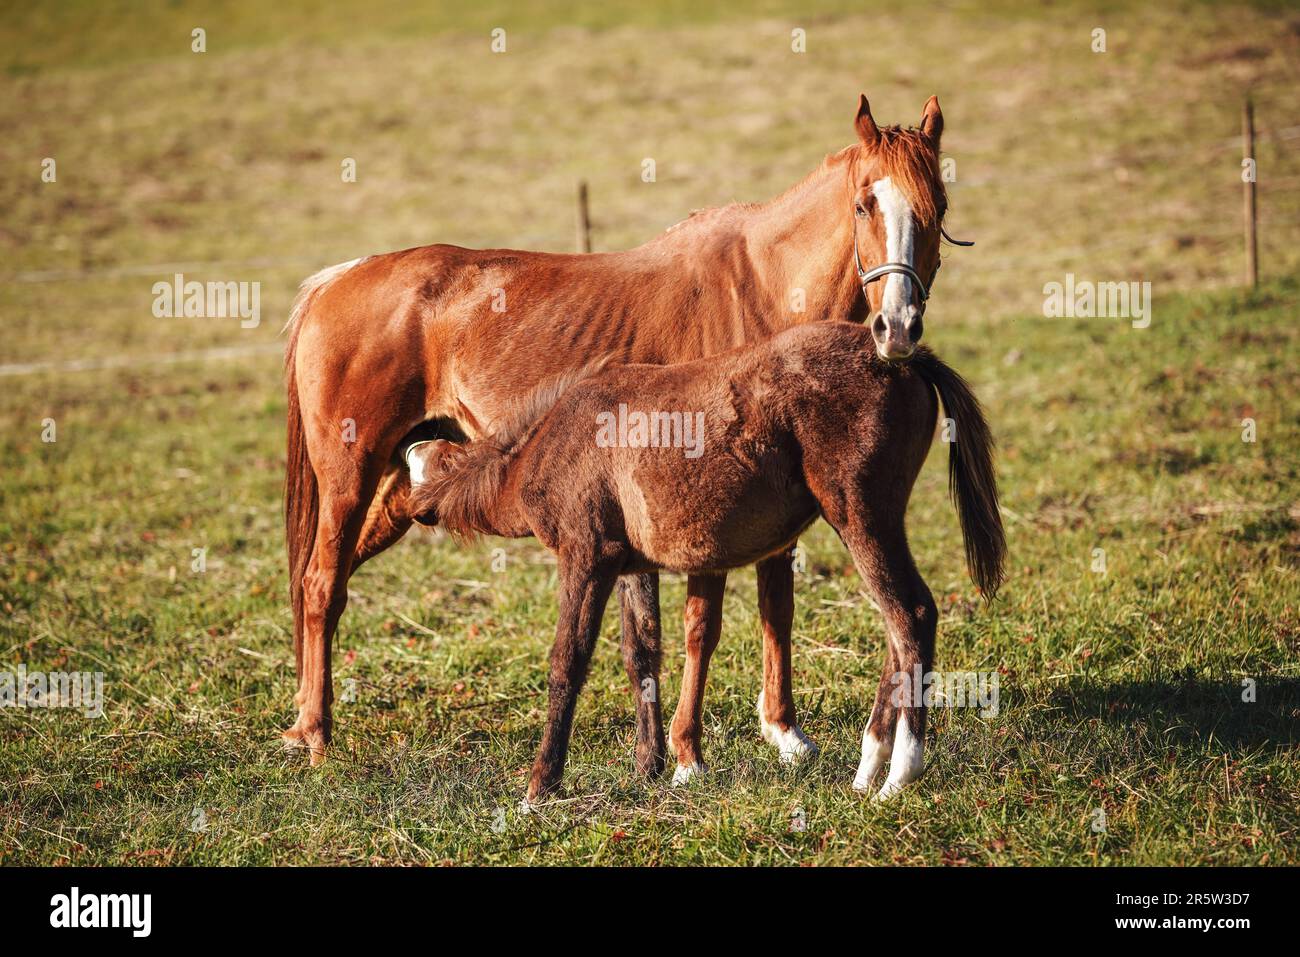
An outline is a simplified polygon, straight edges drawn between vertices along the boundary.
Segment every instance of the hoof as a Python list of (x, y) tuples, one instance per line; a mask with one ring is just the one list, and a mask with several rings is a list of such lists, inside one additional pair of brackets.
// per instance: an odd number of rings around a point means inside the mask
[(764, 694), (760, 693), (757, 705), (763, 739), (778, 750), (781, 762), (787, 764), (794, 764), (816, 756), (819, 752), (817, 745), (807, 737), (798, 725), (791, 725), (787, 730), (774, 723), (768, 722), (764, 716)]
[(873, 803), (884, 803), (892, 800), (903, 790), (904, 784), (893, 781), (886, 781), (885, 785), (876, 793), (872, 799)]
[(300, 721), (282, 734), (282, 746), (285, 751), (292, 752), (307, 750), (310, 756), (310, 765), (315, 768), (325, 761), (326, 752), (329, 736), (323, 727), (318, 726), (304, 730)]
[(860, 792), (870, 792), (874, 790), (874, 783), (878, 776), (878, 772), (864, 773), (860, 770), (855, 776), (852, 783), (853, 790)]
[(684, 786), (694, 779), (705, 775), (709, 772), (707, 766), (700, 762), (696, 762), (690, 765), (678, 765), (674, 772), (671, 784), (674, 788)]

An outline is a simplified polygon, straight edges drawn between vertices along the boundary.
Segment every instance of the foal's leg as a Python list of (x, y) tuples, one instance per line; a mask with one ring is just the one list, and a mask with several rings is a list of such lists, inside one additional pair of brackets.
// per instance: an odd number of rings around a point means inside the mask
[(816, 754), (818, 749), (797, 724), (792, 688), (791, 636), (794, 596), (793, 548), (762, 561), (757, 564), (759, 609), (762, 628), (764, 674), (763, 688), (756, 703), (762, 734), (767, 742), (778, 749), (782, 762), (792, 763)]
[(656, 776), (663, 771), (665, 763), (665, 742), (662, 724), (660, 698), (661, 637), (658, 574), (625, 575), (617, 580), (621, 605), (622, 651), (625, 667), (633, 688), (636, 719), (636, 766), (641, 773), (649, 777)]
[(584, 563), (580, 566), (562, 559), (556, 642), (550, 654), (549, 700), (547, 721), (539, 752), (532, 769), (527, 795), (530, 803), (557, 790), (563, 773), (577, 697), (585, 679), (600, 627), (603, 611), (617, 576), (617, 568), (608, 563)]
[(841, 534), (854, 559), (857, 568), (882, 610), (890, 650), (873, 712), (864, 731), (862, 757), (853, 785), (860, 790), (868, 790), (883, 761), (889, 758), (889, 774), (876, 799), (885, 800), (922, 774), (926, 711), (922, 697), (923, 688), (915, 687), (914, 676), (932, 671), (938, 612), (930, 592), (915, 567), (900, 520), (869, 525), (863, 513), (852, 516)]
[(862, 791), (871, 790), (880, 772), (891, 757), (898, 711), (894, 697), (897, 684), (893, 679), (900, 671), (892, 643), (887, 642), (886, 665), (881, 677), (874, 705), (862, 735), (860, 764), (853, 783), (854, 789)]
[(687, 595), (684, 614), (686, 658), (680, 695), (670, 730), (672, 747), (677, 759), (677, 766), (673, 778), (673, 785), (684, 784), (693, 776), (706, 771), (701, 748), (702, 706), (710, 658), (717, 645), (721, 633), (723, 597), (726, 575), (690, 575), (687, 581)]

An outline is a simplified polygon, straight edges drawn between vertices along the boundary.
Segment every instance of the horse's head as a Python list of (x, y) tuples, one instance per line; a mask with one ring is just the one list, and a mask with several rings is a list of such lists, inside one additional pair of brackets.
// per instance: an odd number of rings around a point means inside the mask
[(854, 226), (854, 262), (868, 307), (868, 321), (880, 357), (897, 361), (910, 357), (921, 338), (926, 300), (940, 264), (940, 241), (946, 198), (938, 158), (943, 119), (937, 98), (932, 96), (925, 105), (919, 128), (878, 127), (872, 117), (865, 94), (860, 99), (855, 125), (860, 141), (850, 169)]

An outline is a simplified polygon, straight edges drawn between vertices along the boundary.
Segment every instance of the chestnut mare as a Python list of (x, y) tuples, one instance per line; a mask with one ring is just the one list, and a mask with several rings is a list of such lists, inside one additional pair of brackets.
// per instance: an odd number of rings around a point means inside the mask
[[(662, 569), (716, 577), (785, 549), (820, 515), (835, 528), (884, 616), (889, 649), (872, 712), (864, 728), (856, 789), (868, 790), (888, 759), (889, 775), (877, 798), (889, 798), (922, 772), (926, 708), (898, 680), (932, 671), (938, 611), (910, 555), (904, 527), (908, 498), (934, 438), (938, 396), (957, 433), (949, 448), (950, 487), (961, 521), (969, 572), (988, 600), (1002, 581), (1005, 550), (988, 429), (977, 400), (961, 378), (924, 347), (905, 365), (877, 358), (869, 331), (842, 321), (794, 327), (765, 342), (694, 362), (663, 366), (618, 365), (576, 382), (556, 400), (560, 388), (543, 389), (530, 407), (491, 438), (459, 444), (437, 439), (422, 456), (427, 478), (412, 490), (413, 506), (435, 512), (452, 535), (535, 536), (559, 558), (558, 623), (551, 656), (547, 723), (528, 788), (530, 802), (556, 791), (563, 772), (576, 700), (586, 676), (607, 599), (620, 575)], [(624, 444), (602, 439), (600, 425), (619, 408), (668, 416)], [(666, 435), (672, 414), (698, 420), (688, 452)], [(705, 678), (687, 667), (681, 697), (701, 700)]]
[[(805, 179), (769, 202), (701, 211), (644, 245), (626, 252), (571, 255), (433, 245), (361, 259), (328, 268), (304, 281), (289, 320), (286, 353), (288, 425), (285, 507), (298, 682), (296, 722), (284, 735), (287, 746), (308, 748), (313, 765), (323, 760), (332, 732), (331, 641), (347, 600), (347, 580), (357, 567), (398, 540), (416, 519), (436, 523), (436, 514), (412, 515), (405, 452), (418, 439), (472, 440), (490, 435), (539, 384), (600, 361), (664, 364), (687, 361), (766, 339), (793, 324), (830, 319), (868, 320), (881, 358), (906, 359), (920, 335), (926, 293), (939, 267), (939, 246), (946, 200), (937, 160), (944, 120), (936, 97), (926, 103), (918, 130), (876, 126), (864, 95), (854, 122), (859, 141), (829, 156)], [(790, 761), (815, 750), (796, 723), (790, 668), (793, 573), (788, 551), (762, 558), (757, 569), (765, 670), (758, 711), (763, 735)], [(647, 775), (663, 770), (665, 745), (657, 693), (661, 651), (657, 575), (643, 574), (620, 579), (624, 662), (636, 695), (636, 766)], [(689, 580), (685, 613), (687, 668), (699, 670), (719, 638), (724, 579), (708, 576)], [(670, 730), (680, 769), (701, 768), (699, 703), (682, 697)]]

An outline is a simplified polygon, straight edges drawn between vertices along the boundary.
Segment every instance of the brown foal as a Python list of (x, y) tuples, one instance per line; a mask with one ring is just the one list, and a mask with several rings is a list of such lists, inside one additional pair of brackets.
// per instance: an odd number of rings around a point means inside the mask
[[(666, 568), (691, 575), (690, 602), (706, 596), (716, 607), (721, 573), (780, 554), (820, 515), (835, 528), (884, 615), (888, 642), (887, 664), (866, 729), (855, 788), (868, 789), (887, 759), (891, 769), (878, 797), (887, 797), (921, 774), (926, 711), (923, 703), (897, 699), (897, 676), (932, 671), (937, 608), (910, 555), (904, 529), (906, 505), (935, 433), (938, 395), (957, 432), (950, 451), (950, 484), (959, 511), (970, 572), (985, 596), (991, 598), (1002, 580), (1005, 548), (991, 456), (992, 440), (978, 403), (962, 379), (924, 348), (905, 364), (879, 359), (870, 330), (835, 321), (793, 328), (764, 343), (704, 360), (670, 366), (627, 365), (608, 368), (573, 384), (556, 402), (556, 389), (545, 390), (501, 433), (462, 446), (440, 439), (427, 451), (428, 474), (412, 491), (413, 507), (433, 512), (452, 534), (534, 535), (560, 559), (557, 637), (551, 653), (547, 723), (528, 787), (530, 801), (555, 791), (562, 776), (577, 695), (586, 675), (608, 597), (620, 575)], [(697, 714), (718, 622), (703, 622), (700, 662), (688, 662), (682, 694)]]
[[(936, 98), (928, 100), (918, 129), (878, 128), (863, 96), (855, 120), (858, 142), (832, 155), (802, 181), (772, 201), (703, 211), (637, 249), (616, 253), (565, 255), (435, 245), (366, 258), (329, 268), (306, 280), (291, 314), (286, 359), (288, 414), (286, 524), (298, 679), (296, 723), (284, 734), (288, 745), (308, 748), (313, 764), (323, 759), (332, 731), (331, 641), (347, 600), (347, 579), (362, 563), (396, 542), (414, 521), (405, 453), (417, 439), (479, 439), (499, 431), (505, 416), (539, 384), (600, 361), (664, 364), (691, 360), (763, 340), (792, 325), (828, 319), (869, 320), (880, 355), (903, 358), (920, 336), (925, 293), (939, 266), (939, 242), (945, 203), (938, 156), (943, 120)], [(764, 735), (790, 760), (812, 749), (797, 727), (791, 684), (789, 640), (793, 589), (789, 555), (776, 553), (757, 564), (766, 674), (759, 712)], [(620, 579), (625, 662), (637, 699), (638, 766), (649, 774), (663, 768), (665, 744), (657, 695), (640, 691), (659, 678), (660, 638), (657, 577), (646, 574)], [(691, 582), (686, 614), (688, 670), (702, 674), (721, 625), (721, 574)], [(684, 697), (672, 722), (679, 767), (699, 766), (698, 705)], [(879, 283), (858, 277), (887, 263), (896, 264)]]

